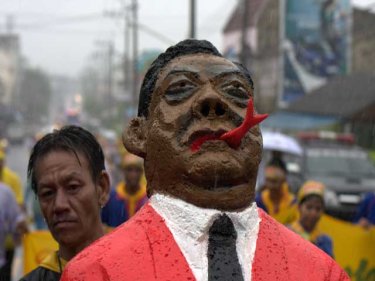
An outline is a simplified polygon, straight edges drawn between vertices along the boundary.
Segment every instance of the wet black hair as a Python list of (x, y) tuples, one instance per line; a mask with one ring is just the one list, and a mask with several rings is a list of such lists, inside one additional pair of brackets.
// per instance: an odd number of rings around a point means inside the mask
[(325, 207), (325, 203), (323, 197), (317, 194), (310, 194), (306, 196), (297, 204), (300, 206), (312, 198), (317, 198), (321, 200), (323, 207), (323, 208)]
[[(213, 44), (206, 40), (186, 39), (173, 46), (169, 47), (165, 52), (160, 54), (153, 62), (145, 75), (140, 91), (140, 95), (138, 109), (138, 116), (147, 118), (149, 113), (148, 111), (152, 96), (158, 76), (160, 72), (169, 62), (178, 57), (187, 55), (203, 53), (201, 54), (209, 54), (214, 56), (223, 57)], [(249, 81), (252, 88), (253, 86), (253, 82), (251, 78), (250, 74), (246, 68), (239, 63), (235, 63), (239, 69), (245, 76)]]
[(273, 158), (268, 162), (267, 166), (277, 167), (281, 169), (287, 176), (288, 173), (287, 168), (285, 162), (280, 158)]
[(66, 151), (74, 153), (80, 164), (78, 153), (80, 153), (86, 158), (90, 168), (91, 175), (94, 181), (98, 179), (102, 171), (105, 170), (105, 163), (103, 150), (94, 136), (88, 131), (78, 126), (73, 125), (69, 125), (46, 135), (37, 142), (34, 146), (31, 153), (28, 164), (28, 177), (31, 182), (31, 187), (35, 194), (37, 193), (37, 185), (35, 175), (35, 167), (38, 161), (52, 151)]

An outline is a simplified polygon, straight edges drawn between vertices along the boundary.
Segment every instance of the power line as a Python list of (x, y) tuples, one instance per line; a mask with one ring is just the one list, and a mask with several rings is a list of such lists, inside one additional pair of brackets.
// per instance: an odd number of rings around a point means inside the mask
[(106, 18), (104, 14), (103, 13), (99, 13), (95, 13), (87, 14), (58, 18), (42, 21), (26, 24), (17, 24), (18, 29), (19, 28), (25, 29), (42, 28), (49, 27), (53, 25), (72, 24), (79, 22), (89, 21), (101, 19), (105, 19)]
[(168, 45), (173, 45), (175, 44), (175, 40), (172, 40), (172, 39), (157, 31), (141, 23), (138, 23), (138, 28), (142, 31), (150, 35), (161, 42), (162, 42)]
[(27, 33), (58, 33), (56, 32), (61, 33), (82, 34), (87, 34), (87, 35), (107, 33), (108, 34), (109, 32), (117, 34), (120, 32), (114, 29), (112, 30), (105, 29), (97, 30), (99, 29), (92, 30), (86, 29), (88, 30), (82, 29), (78, 29), (72, 28), (64, 29), (52, 27), (51, 28), (47, 27), (45, 28), (37, 28), (27, 29)]

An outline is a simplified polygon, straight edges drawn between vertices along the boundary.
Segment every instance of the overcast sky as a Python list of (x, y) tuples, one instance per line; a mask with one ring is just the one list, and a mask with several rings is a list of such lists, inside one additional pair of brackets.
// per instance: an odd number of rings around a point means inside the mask
[[(11, 14), (14, 18), (14, 31), (20, 34), (22, 52), (32, 66), (38, 66), (50, 73), (65, 74), (73, 76), (77, 75), (88, 61), (91, 54), (100, 48), (100, 41), (114, 41), (117, 54), (122, 54), (124, 47), (124, 19), (117, 17), (102, 16), (104, 12), (119, 12), (123, 10), (123, 6), (131, 4), (129, 0), (0, 0), (0, 28), (3, 33), (7, 16)], [(159, 39), (141, 30), (139, 34), (139, 51), (150, 48), (163, 50), (171, 44), (186, 38), (188, 33), (189, 5), (189, 0), (139, 0), (139, 23), (167, 37)], [(197, 0), (197, 38), (209, 40), (220, 49), (222, 44), (222, 38), (221, 31), (238, 0)], [(371, 0), (354, 0), (354, 4), (363, 6), (375, 2)]]

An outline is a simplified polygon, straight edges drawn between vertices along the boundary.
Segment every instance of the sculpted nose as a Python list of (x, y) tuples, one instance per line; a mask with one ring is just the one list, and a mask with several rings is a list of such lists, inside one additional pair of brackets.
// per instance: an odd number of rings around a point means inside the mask
[(212, 90), (210, 89), (209, 91), (205, 93), (201, 96), (198, 99), (195, 103), (193, 110), (196, 115), (202, 118), (213, 119), (226, 117), (228, 110), (228, 105), (224, 102), (221, 99), (219, 95)]

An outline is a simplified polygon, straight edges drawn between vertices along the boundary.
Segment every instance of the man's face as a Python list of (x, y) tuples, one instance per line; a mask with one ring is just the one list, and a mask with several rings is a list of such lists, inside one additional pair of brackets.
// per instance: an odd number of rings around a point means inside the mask
[(302, 221), (304, 226), (308, 228), (309, 231), (313, 230), (322, 215), (324, 210), (324, 206), (323, 201), (319, 196), (310, 196), (312, 197), (306, 199), (299, 207), (300, 217), (300, 221)]
[(143, 172), (143, 170), (141, 167), (137, 166), (131, 166), (131, 165), (124, 168), (124, 176), (126, 185), (133, 187), (139, 187)]
[[(202, 207), (225, 209), (236, 209), (244, 207), (253, 200), (254, 186), (261, 154), (261, 136), (258, 127), (252, 128), (243, 139), (239, 149), (232, 149), (226, 142), (219, 140), (206, 141), (195, 153), (191, 148), (192, 143), (198, 139), (207, 135), (220, 135), (239, 126), (245, 116), (247, 103), (253, 95), (250, 83), (232, 62), (220, 57), (203, 54), (198, 54), (179, 57), (171, 61), (160, 73), (156, 84), (149, 110), (145, 164), (147, 178), (151, 188), (168, 193)], [(153, 186), (153, 181), (158, 183)]]
[(265, 182), (266, 188), (267, 188), (271, 191), (281, 191), (282, 186), (286, 179), (286, 177), (285, 173), (281, 168), (277, 167), (267, 167), (265, 173)]
[(37, 161), (35, 169), (36, 180), (38, 193), (37, 194), (44, 217), (53, 236), (58, 243), (70, 247), (77, 247), (82, 244), (92, 241), (92, 237), (96, 235), (95, 231), (100, 223), (100, 199), (103, 191), (102, 187), (94, 183), (87, 159), (80, 153), (78, 153), (79, 161), (73, 152), (61, 151), (52, 151)]

